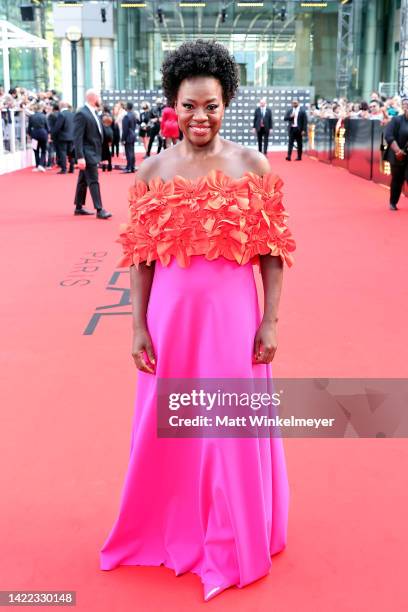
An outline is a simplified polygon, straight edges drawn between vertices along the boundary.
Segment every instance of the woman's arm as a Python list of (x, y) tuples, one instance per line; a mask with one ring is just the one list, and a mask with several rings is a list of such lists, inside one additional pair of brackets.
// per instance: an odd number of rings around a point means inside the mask
[[(137, 270), (133, 264), (130, 268), (130, 279), (132, 310), (132, 322), (133, 332), (132, 355), (137, 368), (148, 373), (154, 373), (156, 360), (153, 346), (147, 324), (147, 310), (154, 273), (155, 264), (147, 266), (145, 262), (141, 262)], [(148, 361), (146, 361), (145, 354), (147, 355)]]
[(268, 325), (275, 325), (278, 320), (278, 311), (282, 285), (283, 277), (283, 262), (280, 256), (262, 255), (264, 256), (260, 256), (260, 264), (264, 293), (264, 312), (262, 322)]
[(264, 295), (264, 311), (262, 320), (255, 337), (254, 342), (254, 359), (255, 363), (268, 363), (273, 360), (277, 347), (277, 333), (278, 311), (283, 278), (283, 263), (280, 256), (264, 255), (260, 257), (260, 264)]
[[(271, 362), (275, 354), (277, 347), (277, 332), (278, 310), (281, 292), (283, 277), (283, 263), (280, 256), (272, 256), (268, 254), (260, 256), (260, 267), (264, 293), (264, 314), (260, 325), (256, 333), (254, 341), (254, 354), (253, 359), (255, 363), (267, 363)], [(262, 176), (272, 171), (266, 156), (251, 150), (248, 165), (250, 170)]]
[[(132, 322), (133, 332), (132, 355), (136, 365), (139, 370), (149, 373), (154, 373), (156, 362), (155, 354), (147, 323), (147, 311), (152, 283), (154, 275), (155, 265), (154, 261), (149, 267), (145, 262), (141, 262), (137, 269), (135, 265), (130, 266), (130, 284), (132, 308)], [(137, 172), (135, 181), (142, 180), (147, 183), (152, 176), (154, 175), (157, 163), (154, 157), (145, 161)]]

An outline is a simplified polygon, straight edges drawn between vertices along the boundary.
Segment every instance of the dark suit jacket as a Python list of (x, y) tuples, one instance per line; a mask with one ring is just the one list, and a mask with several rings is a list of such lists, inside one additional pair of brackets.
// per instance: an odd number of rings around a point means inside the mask
[(73, 113), (67, 109), (59, 112), (54, 126), (52, 131), (53, 139), (57, 141), (74, 141), (74, 113)]
[(46, 116), (43, 112), (35, 112), (34, 114), (29, 116), (28, 127), (28, 132), (31, 137), (35, 130), (42, 129), (47, 131), (45, 132), (49, 132)]
[[(264, 125), (265, 130), (268, 131), (273, 128), (272, 112), (270, 108), (266, 107), (265, 111), (265, 115), (263, 119)], [(255, 111), (254, 115), (253, 126), (258, 132), (261, 127), (262, 114), (259, 106)]]
[(132, 111), (128, 111), (126, 115), (123, 117), (122, 126), (122, 141), (128, 144), (134, 143), (136, 139), (135, 131), (137, 126), (137, 122), (136, 115)]
[(401, 133), (401, 125), (405, 120), (404, 115), (399, 115), (394, 117), (393, 117), (391, 121), (386, 125), (384, 133), (384, 137), (387, 144), (388, 145), (383, 155), (384, 160), (388, 161), (391, 165), (405, 165), (408, 159), (398, 160), (397, 159), (394, 152), (390, 146), (394, 140), (395, 140), (400, 148), (404, 150), (407, 145), (407, 141), (402, 137)]
[(53, 132), (59, 112), (53, 111), (47, 115), (47, 122), (49, 131), (52, 137), (53, 137)]
[[(307, 115), (304, 107), (300, 107), (299, 110), (297, 124), (298, 122), (298, 128), (302, 131), (306, 132), (307, 128)], [(288, 132), (290, 129), (293, 125), (293, 119), (291, 115), (293, 111), (293, 106), (287, 110), (287, 111), (283, 120), (288, 121)]]
[(84, 106), (77, 111), (74, 116), (74, 145), (77, 159), (84, 158), (89, 165), (97, 165), (101, 160), (103, 133), (102, 125), (98, 117), (101, 128), (101, 131), (99, 131), (96, 121), (88, 107)]
[(150, 136), (157, 134), (160, 132), (160, 119), (161, 118), (164, 107), (164, 105), (157, 105), (152, 108), (150, 112), (151, 114), (151, 119), (157, 118), (159, 121), (157, 121), (151, 122), (150, 127)]

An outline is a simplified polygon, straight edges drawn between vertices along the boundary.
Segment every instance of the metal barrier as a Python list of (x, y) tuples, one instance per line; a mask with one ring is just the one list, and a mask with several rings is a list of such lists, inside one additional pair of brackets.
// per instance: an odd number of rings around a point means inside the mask
[(27, 118), (24, 110), (6, 109), (0, 111), (1, 118), (0, 125), (0, 174), (23, 168), (32, 165), (32, 155), (31, 145), (28, 145), (26, 128), (27, 124)]
[(347, 119), (340, 121), (333, 119), (320, 119), (312, 118), (309, 123), (308, 130), (308, 140), (309, 144), (306, 151), (308, 155), (321, 161), (346, 168), (349, 172), (384, 185), (390, 185), (390, 165), (382, 160), (382, 155), (383, 150), (386, 145), (384, 137), (384, 129), (379, 120), (355, 119)]

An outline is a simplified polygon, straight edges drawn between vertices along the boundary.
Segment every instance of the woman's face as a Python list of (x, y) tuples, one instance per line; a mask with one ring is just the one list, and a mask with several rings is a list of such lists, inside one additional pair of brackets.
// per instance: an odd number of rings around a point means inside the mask
[(202, 76), (185, 79), (180, 84), (175, 105), (179, 126), (185, 138), (196, 146), (202, 146), (207, 144), (214, 138), (221, 128), (225, 107), (221, 83), (216, 78)]

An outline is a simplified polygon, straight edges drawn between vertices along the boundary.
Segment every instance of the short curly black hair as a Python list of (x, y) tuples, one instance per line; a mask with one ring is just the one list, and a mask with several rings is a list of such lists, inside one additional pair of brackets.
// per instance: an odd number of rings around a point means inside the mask
[(227, 107), (234, 96), (239, 85), (239, 69), (237, 63), (226, 47), (214, 40), (199, 40), (185, 42), (176, 49), (168, 54), (161, 67), (162, 77), (162, 87), (169, 106), (174, 106), (180, 84), (184, 79), (199, 76), (211, 76), (218, 79), (222, 87), (224, 103)]

